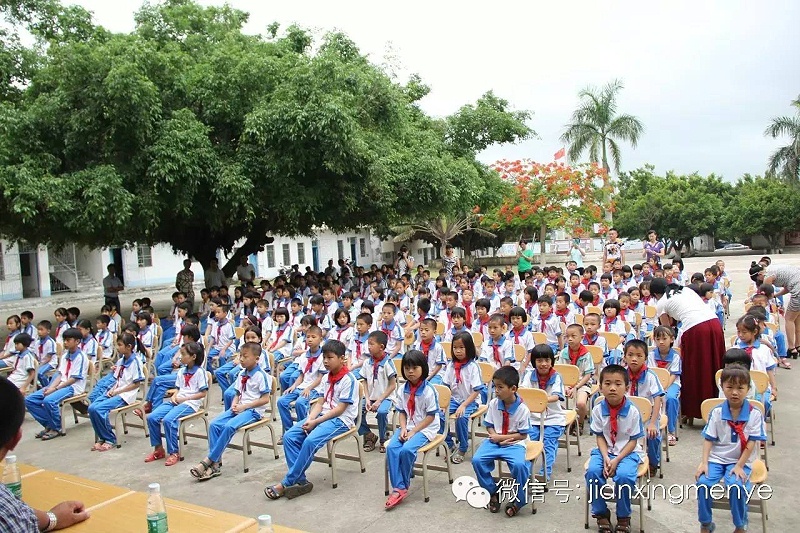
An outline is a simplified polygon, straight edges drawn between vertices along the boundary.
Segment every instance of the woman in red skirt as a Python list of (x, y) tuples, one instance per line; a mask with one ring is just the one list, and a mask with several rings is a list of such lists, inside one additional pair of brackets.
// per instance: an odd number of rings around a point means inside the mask
[(715, 376), (716, 372), (723, 367), (723, 357), (725, 350), (724, 334), (720, 323), (715, 314), (692, 289), (674, 285), (668, 285), (662, 277), (651, 280), (650, 292), (657, 300), (656, 313), (662, 325), (671, 326), (680, 323), (679, 334), (675, 344), (681, 348), (682, 369), (681, 380), (681, 408), (683, 416), (690, 420), (701, 417), (701, 405), (704, 400), (719, 396)]

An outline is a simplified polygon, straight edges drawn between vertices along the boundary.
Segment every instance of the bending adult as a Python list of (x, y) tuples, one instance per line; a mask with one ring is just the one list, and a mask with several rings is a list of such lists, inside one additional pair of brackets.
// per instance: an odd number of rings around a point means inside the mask
[(763, 284), (769, 284), (782, 288), (775, 295), (776, 299), (790, 293), (790, 299), (788, 304), (785, 308), (785, 326), (788, 350), (786, 355), (796, 359), (800, 350), (800, 346), (798, 346), (797, 333), (800, 329), (800, 268), (794, 266), (771, 264), (768, 258), (762, 258), (762, 262), (758, 264), (753, 262), (749, 271), (751, 279), (758, 285)]
[(650, 230), (647, 235), (647, 240), (644, 244), (643, 251), (643, 256), (648, 263), (651, 259), (655, 260), (656, 264), (661, 265), (661, 259), (666, 255), (664, 243), (657, 240), (657, 234), (655, 230)]
[(453, 278), (454, 269), (460, 270), (460, 259), (455, 256), (454, 248), (451, 244), (447, 244), (445, 248), (445, 254), (442, 259), (443, 265), (447, 272), (447, 276), (448, 280)]
[[(14, 496), (4, 484), (0, 485), (0, 531), (12, 533), (34, 533), (64, 529), (87, 519), (89, 515), (81, 502), (71, 501), (62, 502), (48, 511), (35, 510)], [(25, 407), (24, 400), (18, 388), (4, 377), (0, 377), (0, 461), (17, 446), (22, 436), (21, 428), (25, 415)]]
[(673, 326), (680, 322), (680, 330), (676, 345), (681, 347), (682, 370), (681, 379), (681, 402), (682, 414), (690, 420), (694, 418), (701, 418), (701, 405), (704, 400), (719, 396), (715, 376), (716, 372), (723, 367), (723, 358), (725, 350), (724, 334), (720, 323), (715, 314), (692, 289), (673, 284), (667, 284), (664, 278), (656, 278), (651, 281), (650, 292), (657, 299), (656, 314), (662, 325)]
[(394, 263), (394, 267), (397, 272), (398, 277), (400, 277), (407, 273), (410, 273), (412, 268), (414, 267), (415, 261), (413, 257), (409, 253), (407, 245), (402, 245), (396, 258)]
[(518, 261), (518, 272), (520, 280), (524, 282), (526, 275), (532, 271), (533, 250), (529, 249), (525, 240), (520, 240), (516, 254)]

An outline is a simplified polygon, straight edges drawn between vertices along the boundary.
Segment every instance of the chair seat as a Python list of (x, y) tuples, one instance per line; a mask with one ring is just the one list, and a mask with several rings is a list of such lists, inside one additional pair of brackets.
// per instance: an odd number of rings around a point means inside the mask
[(591, 394), (589, 395), (593, 395), (595, 394), (599, 391), (599, 387), (597, 384), (593, 384), (591, 388)]
[(543, 442), (537, 440), (533, 441), (529, 440), (526, 444), (526, 461), (532, 461), (538, 457), (542, 453), (544, 446)]
[(427, 445), (423, 446), (418, 449), (418, 453), (424, 453), (432, 450), (443, 443), (446, 437), (442, 434), (437, 434), (435, 438), (428, 443)]
[(565, 424), (567, 427), (573, 424), (576, 420), (577, 416), (577, 412), (573, 409), (571, 410), (567, 410), (564, 412), (566, 420)]
[(200, 409), (197, 411), (179, 418), (179, 422), (184, 422), (198, 417), (206, 415), (206, 411), (202, 409)]
[(351, 436), (352, 436), (357, 433), (359, 427), (355, 426), (354, 427), (341, 434), (336, 436), (331, 439), (331, 442), (335, 442)]
[[(269, 417), (263, 416), (261, 419), (252, 423), (242, 427), (240, 430), (250, 430), (255, 429), (263, 425), (267, 424), (271, 421)], [(190, 414), (186, 416), (191, 416)]]
[(119, 407), (111, 410), (111, 413), (118, 413), (140, 407), (144, 403), (140, 400), (136, 400), (130, 404), (126, 404)]
[(753, 483), (763, 483), (767, 481), (768, 472), (765, 464), (762, 460), (758, 459), (753, 462), (750, 480)]
[(69, 404), (84, 400), (88, 398), (88, 393), (85, 392), (80, 394), (76, 395), (63, 399), (61, 403), (65, 404)]

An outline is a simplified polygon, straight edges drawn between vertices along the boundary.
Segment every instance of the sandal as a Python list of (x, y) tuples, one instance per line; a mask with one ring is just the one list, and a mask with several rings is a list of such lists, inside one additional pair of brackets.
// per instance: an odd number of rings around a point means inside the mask
[(50, 430), (41, 437), (42, 442), (43, 441), (48, 441), (59, 437), (63, 435), (59, 432), (54, 430)]
[(463, 462), (465, 454), (459, 450), (456, 450), (451, 456), (451, 462), (454, 464), (460, 464)]
[(668, 445), (671, 446), (675, 446), (677, 443), (677, 439), (675, 435), (673, 434), (668, 434)]
[(370, 432), (364, 435), (364, 439), (363, 450), (367, 452), (374, 451), (378, 439), (376, 435)]
[(204, 460), (199, 463), (199, 465), (190, 469), (190, 474), (194, 477), (199, 479), (204, 476), (206, 471), (211, 467), (211, 463)]
[(165, 458), (165, 453), (163, 449), (158, 449), (160, 450), (155, 450), (144, 459), (144, 462), (148, 463), (151, 462)]
[(385, 509), (389, 510), (395, 507), (403, 501), (406, 497), (408, 493), (408, 489), (394, 489), (392, 493), (387, 500), (385, 504)]
[(631, 531), (630, 525), (631, 519), (630, 517), (617, 517), (617, 522), (616, 526), (614, 530), (617, 533), (630, 533)]
[(219, 466), (213, 462), (208, 469), (204, 472), (202, 476), (198, 478), (198, 481), (206, 481), (213, 478), (217, 477), (221, 475), (220, 464)]
[(379, 450), (379, 452), (383, 454), (387, 452), (386, 451), (385, 443), (380, 443)]
[(490, 497), (490, 501), (488, 505), (488, 508), (491, 513), (495, 513), (499, 512), (500, 508), (499, 493), (495, 493)]
[(101, 445), (102, 445), (102, 441), (97, 441), (99, 442), (95, 442), (93, 446), (91, 447), (90, 451), (98, 451)]
[(284, 489), (284, 493), (287, 499), (293, 499), (300, 496), (310, 493), (313, 489), (313, 483), (307, 481), (306, 483), (292, 485)]
[(105, 442), (104, 442), (97, 447), (96, 451), (101, 452), (102, 452), (108, 451), (113, 449), (117, 446), (111, 443)]
[(165, 462), (165, 466), (170, 467), (168, 466), (173, 466), (179, 462), (180, 461), (180, 457), (176, 454), (170, 454), (167, 458)]
[(284, 496), (285, 489), (279, 493), (277, 490), (277, 485), (274, 485), (265, 487), (264, 492), (268, 499), (273, 500), (277, 500)]
[(611, 513), (607, 512), (603, 515), (593, 515), (597, 522), (598, 530), (599, 533), (613, 533), (610, 520), (610, 514)]
[(785, 369), (791, 370), (792, 368), (791, 364), (785, 360), (788, 358), (779, 358), (778, 361), (777, 366), (778, 366)]
[(513, 504), (507, 504), (505, 507), (505, 512), (506, 516), (510, 518), (516, 516), (518, 513), (520, 509), (517, 505)]
[(714, 522), (709, 522), (711, 523), (703, 524), (701, 522), (701, 531), (704, 531), (703, 530), (707, 533), (712, 533), (716, 530), (716, 526)]
[(36, 440), (37, 439), (41, 439), (44, 435), (48, 433), (49, 429), (46, 428), (44, 429), (35, 435)]

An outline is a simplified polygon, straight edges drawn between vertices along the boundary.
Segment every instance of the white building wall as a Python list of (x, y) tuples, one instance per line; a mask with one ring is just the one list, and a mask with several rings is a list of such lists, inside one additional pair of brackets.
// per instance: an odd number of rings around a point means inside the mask
[(85, 273), (93, 279), (96, 283), (101, 283), (103, 278), (107, 275), (106, 268), (111, 261), (110, 253), (107, 248), (101, 249), (93, 249), (82, 247), (75, 247), (76, 265), (77, 269)]
[[(177, 273), (183, 269), (183, 262), (186, 256), (174, 253), (169, 245), (162, 244), (151, 246), (151, 266), (140, 266), (138, 248), (134, 247), (123, 249), (123, 271), (125, 286), (131, 288), (158, 285), (174, 285)], [(203, 282), (203, 269), (199, 262), (193, 262), (192, 267), (196, 282)], [(106, 258), (110, 258), (110, 253), (106, 250)]]
[(2, 276), (0, 276), (0, 300), (15, 300), (22, 299), (23, 295), (23, 288), (20, 270), (18, 248), (16, 244), (12, 245), (7, 240), (0, 240), (0, 245), (2, 253), (0, 256), (0, 261), (2, 261)]

